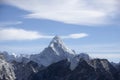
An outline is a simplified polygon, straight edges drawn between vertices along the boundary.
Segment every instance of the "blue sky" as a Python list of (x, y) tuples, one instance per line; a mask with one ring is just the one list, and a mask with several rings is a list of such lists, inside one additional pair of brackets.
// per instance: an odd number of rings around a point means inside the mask
[(19, 54), (22, 53), (26, 54), (31, 53), (38, 53), (48, 46), (49, 43), (54, 36), (57, 35), (61, 36), (66, 45), (72, 49), (74, 49), (77, 53), (84, 52), (88, 53), (89, 54), (94, 57), (107, 58), (112, 61), (119, 61), (120, 57), (120, 13), (119, 8), (120, 8), (118, 0), (111, 0), (107, 1), (101, 0), (102, 1), (96, 0), (91, 0), (91, 3), (87, 0), (71, 0), (71, 2), (68, 0), (51, 0), (51, 2), (49, 2), (49, 0), (45, 1), (41, 0), (30, 0), (29, 2), (26, 0), (2, 0), (0, 4), (0, 51), (7, 51), (11, 53), (15, 53)]

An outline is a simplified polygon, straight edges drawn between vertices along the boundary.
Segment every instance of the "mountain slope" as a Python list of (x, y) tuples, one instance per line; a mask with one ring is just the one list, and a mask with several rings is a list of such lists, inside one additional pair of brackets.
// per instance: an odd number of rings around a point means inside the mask
[[(120, 80), (120, 78), (117, 77), (119, 77), (118, 75), (120, 74), (116, 73), (116, 72), (115, 68), (110, 64), (109, 63), (108, 61), (104, 61), (101, 59), (99, 59), (99, 61), (95, 59), (91, 61), (93, 62), (97, 62), (99, 64), (95, 64), (97, 63), (91, 64), (94, 65), (94, 64), (97, 65), (95, 66), (97, 67), (93, 66), (92, 67), (90, 63), (89, 65), (88, 62), (83, 59), (80, 59), (78, 64), (76, 68), (73, 70), (69, 69), (70, 65), (70, 62), (67, 60), (63, 60), (53, 64), (49, 66), (44, 69), (33, 75), (32, 76), (32, 80)], [(106, 67), (104, 67), (99, 65), (103, 65), (103, 64), (107, 66), (108, 65), (110, 66)], [(102, 64), (100, 63), (101, 61), (102, 63)], [(109, 70), (106, 69), (110, 68), (109, 69)]]
[(43, 50), (40, 54), (33, 55), (32, 54), (30, 59), (38, 63), (39, 64), (43, 64), (41, 65), (47, 66), (51, 64), (59, 61), (65, 59), (70, 59), (74, 57), (75, 56), (75, 52), (70, 49), (66, 47), (62, 40), (57, 36), (56, 35), (50, 43), (48, 47)]
[(70, 63), (66, 60), (61, 60), (63, 61), (60, 61), (56, 63), (52, 64), (46, 68), (40, 71), (34, 75), (32, 76), (32, 80), (62, 80), (72, 71), (68, 68), (70, 67)]
[(12, 62), (14, 69), (15, 67), (14, 71), (16, 75), (16, 80), (30, 80), (30, 76), (36, 73), (41, 69), (42, 69), (42, 67), (38, 67), (40, 66), (36, 63), (32, 61), (28, 62), (29, 63), (19, 62), (14, 61)]
[(10, 63), (6, 62), (3, 56), (4, 55), (0, 55), (0, 80), (15, 80), (15, 76), (14, 69)]

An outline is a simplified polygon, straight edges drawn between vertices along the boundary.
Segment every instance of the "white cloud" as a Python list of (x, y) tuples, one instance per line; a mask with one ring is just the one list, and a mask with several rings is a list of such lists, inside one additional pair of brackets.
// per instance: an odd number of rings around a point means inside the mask
[(26, 40), (39, 39), (37, 38), (41, 37), (37, 32), (33, 31), (28, 31), (21, 29), (15, 29), (11, 28), (9, 29), (1, 29), (0, 32), (0, 40)]
[(110, 23), (111, 19), (115, 17), (119, 10), (118, 9), (120, 3), (118, 2), (119, 0), (88, 0), (57, 0), (28, 0), (4, 0), (5, 3), (10, 4), (16, 6), (20, 8), (28, 11), (32, 13), (27, 15), (24, 17), (30, 18), (47, 19), (51, 20), (58, 21), (71, 24), (77, 24), (88, 25), (105, 24)]
[(67, 36), (62, 36), (60, 37), (67, 39), (65, 38), (69, 38), (76, 39), (86, 37), (89, 35), (85, 33), (77, 33), (75, 34), (71, 34)]
[(43, 38), (51, 38), (54, 36), (50, 36), (42, 35), (35, 31), (30, 31), (22, 29), (8, 28), (10, 29), (0, 29), (0, 40), (31, 40)]
[[(40, 33), (36, 31), (32, 31), (21, 29), (9, 28), (5, 28), (7, 29), (0, 29), (0, 40), (4, 41), (5, 40), (30, 40), (41, 39), (45, 38), (46, 39), (50, 39), (54, 37), (54, 36), (45, 35), (41, 34)], [(87, 36), (87, 34), (83, 33), (79, 33), (81, 34), (73, 34), (66, 36), (60, 36), (63, 38), (82, 38)]]
[(12, 26), (11, 25), (13, 26), (14, 25), (22, 24), (22, 21), (6, 21), (4, 22), (0, 22), (0, 27)]

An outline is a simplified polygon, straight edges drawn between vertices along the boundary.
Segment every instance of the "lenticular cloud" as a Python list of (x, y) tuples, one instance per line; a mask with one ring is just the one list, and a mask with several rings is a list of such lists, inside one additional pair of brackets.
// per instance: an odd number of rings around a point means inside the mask
[(26, 15), (25, 14), (25, 18), (46, 19), (50, 20), (57, 21), (65, 23), (73, 24), (88, 25), (104, 24), (108, 24), (115, 21), (112, 20), (115, 18), (117, 18), (119, 10), (119, 4), (118, 0), (89, 0), (91, 1), (85, 0), (70, 0), (72, 1), (66, 0), (44, 0), (46, 1), (40, 0), (8, 0), (4, 0), (4, 3), (6, 3), (17, 7), (24, 10), (31, 12), (30, 14)]

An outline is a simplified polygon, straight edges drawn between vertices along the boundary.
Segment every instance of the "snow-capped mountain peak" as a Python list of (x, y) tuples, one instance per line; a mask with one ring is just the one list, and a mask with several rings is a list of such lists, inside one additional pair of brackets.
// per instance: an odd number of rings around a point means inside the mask
[(45, 66), (47, 66), (53, 63), (57, 62), (61, 60), (67, 59), (71, 59), (75, 54), (75, 52), (67, 47), (65, 45), (59, 36), (55, 36), (50, 43), (48, 47), (43, 50), (40, 54), (33, 55), (29, 58), (32, 58), (30, 59), (36, 62)]
[(55, 36), (50, 43), (48, 47), (50, 47), (55, 51), (59, 48), (60, 48), (66, 52), (69, 52), (71, 54), (75, 54), (75, 52), (67, 47), (59, 36)]
[(64, 45), (63, 41), (61, 40), (59, 36), (55, 36), (52, 40), (49, 45), (49, 47), (59, 47)]

